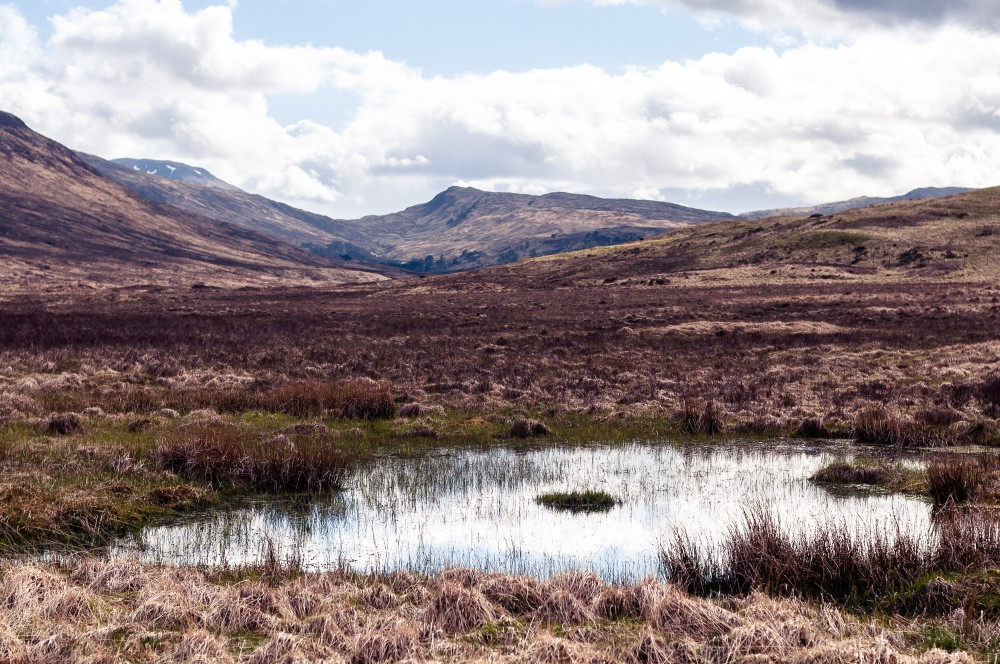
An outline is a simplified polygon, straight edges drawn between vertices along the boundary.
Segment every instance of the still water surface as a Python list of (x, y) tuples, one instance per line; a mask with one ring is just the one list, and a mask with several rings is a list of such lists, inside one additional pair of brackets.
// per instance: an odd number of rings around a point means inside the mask
[[(442, 450), (417, 458), (386, 457), (354, 473), (346, 491), (322, 502), (296, 506), (285, 503), (264, 503), (180, 524), (147, 529), (138, 545), (144, 559), (175, 564), (237, 564), (254, 561), (267, 553), (269, 539), (281, 556), (295, 556), (308, 569), (326, 569), (346, 565), (358, 571), (389, 571), (402, 568), (430, 572), (450, 566), (468, 566), (496, 571), (546, 576), (570, 569), (591, 569), (609, 581), (632, 581), (660, 572), (657, 551), (678, 527), (706, 543), (718, 542), (749, 505), (762, 503), (778, 513), (788, 528), (805, 528), (830, 517), (862, 530), (884, 527), (894, 532), (897, 523), (924, 533), (930, 526), (930, 505), (917, 498), (876, 493), (832, 492), (807, 480), (813, 472), (836, 458), (852, 457), (852, 447), (845, 445), (745, 444), (697, 447), (642, 443), (534, 449)], [(622, 503), (605, 513), (571, 513), (540, 506), (534, 499), (543, 492), (600, 489), (613, 495)], [(118, 553), (128, 555), (138, 544), (124, 545)]]

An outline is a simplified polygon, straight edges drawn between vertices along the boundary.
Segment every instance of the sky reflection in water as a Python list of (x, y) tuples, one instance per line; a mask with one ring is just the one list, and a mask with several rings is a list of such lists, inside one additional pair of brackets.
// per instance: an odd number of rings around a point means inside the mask
[[(660, 572), (656, 551), (677, 526), (706, 542), (718, 542), (748, 506), (761, 502), (776, 511), (789, 528), (806, 528), (829, 517), (865, 530), (889, 522), (926, 532), (930, 521), (930, 504), (915, 498), (874, 493), (838, 495), (807, 480), (814, 471), (838, 457), (850, 456), (850, 448), (818, 448), (799, 445), (684, 447), (640, 444), (539, 449), (445, 450), (421, 458), (386, 458), (358, 472), (345, 492), (321, 503), (296, 507), (285, 504), (262, 504), (183, 524), (149, 529), (144, 534), (144, 558), (167, 563), (240, 564), (264, 556), (266, 538), (271, 538), (281, 556), (299, 556), (307, 569), (328, 569), (344, 563), (359, 571), (386, 571), (400, 568), (433, 571), (449, 566), (469, 566), (496, 571), (545, 576), (570, 569), (589, 568), (609, 581), (629, 581)], [(598, 489), (614, 495), (622, 504), (605, 513), (569, 513), (541, 506), (534, 501), (541, 492)]]

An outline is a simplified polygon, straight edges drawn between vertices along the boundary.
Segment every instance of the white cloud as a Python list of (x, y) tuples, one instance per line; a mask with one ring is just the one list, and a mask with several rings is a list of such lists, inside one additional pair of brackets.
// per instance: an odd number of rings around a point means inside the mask
[[(0, 6), (0, 100), (35, 128), (75, 148), (107, 156), (162, 157), (202, 166), (246, 189), (336, 215), (392, 210), (430, 198), (437, 189), (459, 181), (491, 189), (530, 192), (565, 190), (616, 196), (671, 197), (676, 191), (703, 192), (707, 207), (724, 191), (767, 191), (786, 200), (819, 202), (863, 194), (884, 195), (926, 185), (986, 186), (1000, 181), (1000, 72), (983, 64), (1000, 60), (1000, 42), (990, 35), (953, 26), (917, 33), (901, 30), (863, 32), (851, 44), (798, 46), (779, 52), (759, 47), (613, 74), (592, 66), (446, 77), (424, 77), (420, 71), (374, 53), (360, 54), (335, 48), (277, 47), (232, 38), (232, 4), (189, 13), (178, 0), (123, 0), (102, 11), (79, 10), (53, 21), (53, 36), (44, 44), (13, 8)], [(268, 94), (322, 95), (347, 91), (361, 99), (349, 122), (337, 131), (316, 119), (283, 127), (268, 114)]]

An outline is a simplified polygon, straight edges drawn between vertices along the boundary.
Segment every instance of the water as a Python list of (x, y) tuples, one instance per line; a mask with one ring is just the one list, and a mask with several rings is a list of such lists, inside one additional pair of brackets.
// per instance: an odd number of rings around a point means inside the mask
[[(269, 541), (280, 555), (293, 555), (305, 568), (319, 570), (345, 566), (364, 572), (403, 569), (431, 572), (450, 566), (467, 566), (510, 573), (546, 576), (570, 569), (591, 569), (608, 581), (633, 581), (660, 571), (657, 552), (677, 526), (710, 545), (721, 538), (749, 505), (763, 503), (777, 512), (789, 528), (805, 528), (833, 517), (863, 531), (890, 522), (927, 532), (930, 522), (930, 504), (912, 497), (871, 492), (832, 492), (807, 480), (812, 473), (834, 459), (852, 455), (848, 445), (817, 447), (772, 443), (765, 445), (680, 447), (663, 443), (538, 449), (442, 450), (417, 458), (384, 458), (357, 472), (344, 493), (318, 503), (297, 506), (287, 503), (264, 503), (183, 523), (145, 530), (139, 545), (143, 559), (174, 564), (240, 564), (254, 561), (267, 554)], [(598, 489), (614, 495), (621, 503), (605, 513), (571, 513), (540, 506), (534, 499), (543, 492)], [(135, 543), (121, 547), (118, 554), (134, 553)]]

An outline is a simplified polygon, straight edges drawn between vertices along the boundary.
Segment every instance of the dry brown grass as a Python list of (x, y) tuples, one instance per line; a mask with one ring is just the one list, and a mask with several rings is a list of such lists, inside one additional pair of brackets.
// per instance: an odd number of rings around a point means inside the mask
[[(441, 407), (490, 416), (499, 412), (529, 419), (551, 409), (545, 423), (561, 432), (560, 413), (590, 413), (607, 418), (668, 417), (682, 411), (677, 430), (747, 429), (793, 434), (804, 420), (819, 418), (833, 434), (850, 434), (861, 412), (881, 403), (887, 416), (857, 428), (861, 435), (892, 442), (1000, 442), (996, 392), (1000, 290), (990, 282), (957, 283), (905, 278), (854, 285), (826, 280), (779, 280), (749, 284), (677, 278), (664, 285), (621, 279), (612, 284), (593, 283), (553, 268), (539, 284), (526, 276), (538, 266), (524, 266), (522, 272), (502, 271), (437, 278), (389, 290), (301, 291), (144, 291), (123, 299), (94, 294), (89, 302), (14, 300), (5, 302), (0, 351), (0, 388), (9, 418), (21, 423), (52, 412), (82, 412), (89, 407), (138, 419), (171, 409), (183, 415), (207, 407), (226, 414), (259, 410), (309, 418), (374, 417), (392, 414), (397, 399), (409, 416), (438, 413)], [(638, 262), (631, 269), (654, 269), (653, 263)], [(250, 323), (239, 311), (255, 311)]]
[(692, 397), (684, 397), (682, 409), (677, 416), (686, 431), (692, 434), (699, 434), (712, 435), (718, 433), (721, 429), (720, 416), (717, 407), (713, 401), (700, 399)]
[[(580, 609), (558, 611), (560, 620), (543, 621), (530, 614), (513, 615), (489, 597), (502, 586), (513, 590), (504, 596), (520, 593), (525, 584), (501, 576), (455, 570), (438, 578), (346, 579), (343, 574), (309, 575), (269, 587), (253, 581), (221, 586), (199, 572), (144, 566), (128, 561), (107, 563), (87, 559), (63, 571), (32, 565), (5, 568), (0, 583), (0, 659), (18, 664), (76, 661), (222, 664), (319, 661), (367, 664), (402, 661), (501, 662), (730, 662), (821, 663), (873, 661), (901, 664), (968, 664), (968, 655), (931, 650), (922, 656), (907, 649), (905, 635), (914, 625), (896, 631), (859, 621), (830, 607), (757, 595), (711, 601), (687, 596), (674, 587), (650, 579), (636, 586), (608, 587), (586, 574), (566, 575), (531, 587), (540, 592), (542, 605), (565, 606), (570, 597), (580, 607), (588, 597), (597, 604), (627, 606), (628, 619), (611, 621)], [(386, 592), (405, 592), (408, 601), (390, 606), (353, 608), (351, 598)], [(993, 628), (985, 623), (978, 628), (985, 640)], [(312, 597), (304, 604), (292, 598)]]
[(494, 607), (480, 591), (452, 582), (445, 582), (434, 595), (428, 608), (427, 620), (448, 633), (454, 634), (481, 628), (498, 616)]

